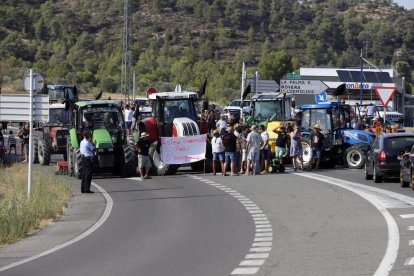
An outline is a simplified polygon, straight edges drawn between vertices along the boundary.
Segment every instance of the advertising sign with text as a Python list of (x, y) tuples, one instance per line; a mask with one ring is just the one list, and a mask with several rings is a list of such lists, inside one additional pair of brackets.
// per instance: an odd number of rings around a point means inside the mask
[(164, 164), (183, 164), (196, 162), (205, 159), (206, 147), (206, 143), (207, 135), (194, 135), (196, 136), (176, 137), (161, 137), (161, 159)]

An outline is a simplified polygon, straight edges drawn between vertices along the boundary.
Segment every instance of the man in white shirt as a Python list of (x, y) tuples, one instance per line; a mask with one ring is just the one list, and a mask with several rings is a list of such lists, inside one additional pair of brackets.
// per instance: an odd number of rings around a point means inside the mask
[(80, 152), (82, 156), (83, 166), (82, 177), (81, 188), (81, 192), (84, 193), (94, 193), (94, 192), (90, 190), (90, 189), (92, 178), (93, 159), (95, 146), (92, 144), (89, 131), (84, 131), (83, 134), (84, 139), (81, 141), (80, 146)]
[(130, 107), (130, 105), (126, 105), (125, 108), (124, 112), (125, 124), (126, 127), (129, 135), (131, 134), (131, 130), (132, 122), (133, 112)]

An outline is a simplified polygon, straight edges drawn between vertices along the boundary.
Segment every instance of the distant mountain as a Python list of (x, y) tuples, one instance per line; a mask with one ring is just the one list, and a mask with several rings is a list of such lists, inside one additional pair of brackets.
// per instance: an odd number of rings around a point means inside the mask
[[(142, 94), (150, 85), (162, 90), (173, 89), (176, 83), (180, 83), (184, 89), (197, 89), (208, 76), (207, 97), (226, 100), (240, 94), (241, 65), (244, 60), (250, 69), (249, 74), (259, 68), (262, 76), (276, 78), (286, 70), (293, 70), (305, 66), (332, 66), (345, 67), (359, 65), (360, 48), (364, 48), (364, 56), (377, 65), (393, 64), (410, 84), (414, 53), (414, 11), (399, 7), (390, 0), (375, 1), (371, 0), (324, 0), (306, 1), (284, 0), (198, 0), (164, 0), (131, 1), (132, 37), (130, 59), (135, 68), (139, 90)], [(45, 74), (49, 83), (74, 83), (86, 92), (119, 91), (121, 72), (124, 0), (3, 0), (0, 5), (0, 84), (20, 88), (23, 71), (32, 66), (42, 70)], [(268, 69), (269, 62), (281, 69), (276, 73), (277, 68)]]

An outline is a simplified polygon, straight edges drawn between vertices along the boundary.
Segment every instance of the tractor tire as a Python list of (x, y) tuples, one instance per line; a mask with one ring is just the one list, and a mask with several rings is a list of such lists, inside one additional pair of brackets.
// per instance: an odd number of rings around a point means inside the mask
[(130, 144), (134, 149), (135, 152), (135, 140), (133, 135), (128, 135), (127, 141), (129, 146)]
[(365, 161), (365, 157), (364, 153), (359, 147), (355, 146), (351, 146), (345, 150), (345, 153), (343, 157), (343, 161), (345, 166), (351, 169), (361, 169), (364, 165)]
[(154, 174), (159, 175), (170, 175), (175, 174), (180, 166), (181, 165), (177, 165), (165, 164), (161, 161), (161, 157), (159, 152), (155, 149), (150, 149), (150, 156), (152, 160), (153, 166), (153, 170)]
[(39, 138), (38, 141), (38, 157), (40, 165), (44, 165), (46, 166), (50, 164), (51, 158), (51, 149), (47, 142), (43, 138)]
[(79, 148), (73, 151), (73, 174), (77, 179), (81, 179), (82, 177), (83, 167), (83, 163), (82, 156), (80, 152), (80, 150)]
[[(308, 170), (308, 168), (311, 169), (313, 164), (311, 156), (311, 145), (310, 140), (306, 139), (302, 139), (302, 150), (303, 154), (302, 156), (303, 160), (303, 164), (304, 170)], [(296, 167), (299, 168), (301, 167), (300, 161), (298, 157), (296, 160)]]
[(35, 133), (32, 137), (33, 141), (33, 163), (37, 164), (39, 163), (38, 150), (38, 137)]
[(122, 156), (122, 160), (120, 160), (120, 164), (123, 164), (120, 169), (120, 176), (124, 178), (129, 177), (133, 177), (137, 175), (138, 158), (135, 152), (135, 148), (130, 145), (123, 145), (122, 148), (123, 153)]

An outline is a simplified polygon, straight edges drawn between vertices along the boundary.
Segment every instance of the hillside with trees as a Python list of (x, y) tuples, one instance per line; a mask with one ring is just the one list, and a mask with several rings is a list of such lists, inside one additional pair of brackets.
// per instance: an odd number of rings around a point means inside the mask
[[(248, 76), (258, 68), (263, 78), (279, 80), (283, 74), (296, 70), (303, 66), (324, 66), (347, 67), (358, 66), (360, 49), (364, 48), (364, 56), (376, 65), (391, 65), (412, 84), (411, 72), (414, 64), (414, 11), (404, 9), (393, 4), (391, 0), (319, 0), (309, 1), (287, 0), (146, 0), (136, 0), (131, 4), (132, 24), (132, 61), (137, 77), (138, 92), (142, 94), (148, 87), (153, 86), (160, 90), (170, 90), (179, 82), (184, 89), (195, 90), (208, 77), (207, 96), (218, 101), (225, 101), (240, 94), (241, 67), (244, 60), (248, 67)], [(43, 71), (49, 83), (63, 83), (76, 84), (83, 92), (96, 93), (100, 90), (111, 92), (120, 92), (123, 24), (123, 0), (2, 0), (0, 4), (0, 85), (4, 88), (21, 89), (22, 76), (27, 68), (34, 67)]]

